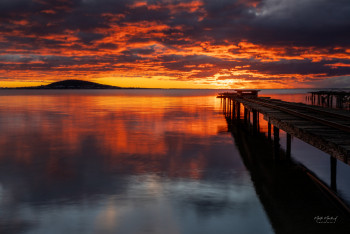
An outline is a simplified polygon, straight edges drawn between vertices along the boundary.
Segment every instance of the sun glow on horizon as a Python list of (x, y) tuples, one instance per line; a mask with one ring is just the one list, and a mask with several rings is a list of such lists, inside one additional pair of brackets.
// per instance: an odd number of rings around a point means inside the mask
[[(123, 88), (149, 88), (172, 89), (270, 89), (291, 88), (295, 88), (292, 84), (291, 86), (278, 84), (280, 85), (273, 86), (269, 83), (264, 84), (263, 82), (249, 81), (242, 79), (237, 79), (233, 80), (229, 79), (216, 81), (192, 81), (194, 80), (187, 81), (168, 79), (163, 77), (151, 78), (144, 78), (140, 77), (132, 78), (129, 77), (125, 78), (105, 77), (107, 78), (83, 79), (79, 79), (82, 80), (91, 81), (96, 83), (120, 87)], [(24, 81), (9, 81), (1, 82), (0, 88), (7, 88), (30, 87), (34, 87), (43, 85), (47, 85), (54, 82), (59, 80), (35, 81)], [(307, 87), (296, 87), (299, 88), (309, 88)]]

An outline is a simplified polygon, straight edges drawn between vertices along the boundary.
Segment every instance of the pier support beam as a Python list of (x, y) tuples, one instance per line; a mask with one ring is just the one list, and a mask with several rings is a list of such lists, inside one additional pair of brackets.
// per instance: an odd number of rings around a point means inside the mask
[(248, 110), (248, 122), (250, 125), (251, 121), (251, 111)]
[(230, 97), (228, 100), (228, 118), (231, 119), (231, 103), (232, 101)]
[(330, 158), (331, 174), (331, 189), (335, 191), (337, 190), (336, 176), (337, 172), (337, 159), (331, 156)]
[(291, 135), (287, 133), (287, 137), (286, 148), (286, 155), (287, 159), (290, 159), (291, 155)]
[(234, 120), (235, 116), (235, 102), (236, 101), (232, 100), (232, 104), (231, 107), (232, 105), (232, 109), (231, 118), (232, 116), (231, 120)]
[(239, 122), (240, 118), (240, 104), (241, 103), (237, 102), (237, 119)]
[(272, 123), (268, 122), (268, 140), (271, 141), (271, 124)]
[(222, 103), (224, 115), (226, 116), (226, 98), (223, 98), (223, 102)]
[(256, 133), (258, 132), (258, 112), (255, 110), (253, 110), (253, 132)]
[(275, 159), (279, 159), (280, 147), (280, 145), (279, 140), (280, 142), (279, 133), (279, 128), (278, 128), (274, 126), (273, 129), (274, 136), (274, 140), (273, 145), (274, 143), (274, 157)]

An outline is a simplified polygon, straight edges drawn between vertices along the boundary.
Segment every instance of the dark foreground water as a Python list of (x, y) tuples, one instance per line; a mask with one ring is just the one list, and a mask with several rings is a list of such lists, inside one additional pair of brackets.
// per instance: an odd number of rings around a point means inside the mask
[[(282, 166), (282, 172), (274, 166), (261, 162), (257, 155), (268, 158), (271, 153), (263, 141), (244, 134), (242, 129), (230, 129), (222, 113), (220, 99), (215, 98), (217, 90), (68, 90), (58, 91), (0, 90), (0, 233), (66, 234), (75, 233), (228, 233), (284, 233), (295, 230), (319, 231), (320, 223), (315, 222), (315, 216), (339, 217), (335, 224), (324, 224), (339, 232), (343, 230), (338, 224), (345, 220), (343, 215), (327, 205), (328, 201), (323, 199), (317, 189), (309, 189), (311, 182), (304, 178), (304, 174)], [(293, 138), (292, 155), (296, 163), (301, 163), (309, 168), (326, 184), (330, 185), (329, 155)], [(337, 190), (345, 202), (350, 201), (349, 166), (338, 162)], [(303, 91), (271, 92), (275, 96), (286, 100), (301, 101), (305, 98)], [(309, 202), (314, 196), (316, 205), (308, 207)]]

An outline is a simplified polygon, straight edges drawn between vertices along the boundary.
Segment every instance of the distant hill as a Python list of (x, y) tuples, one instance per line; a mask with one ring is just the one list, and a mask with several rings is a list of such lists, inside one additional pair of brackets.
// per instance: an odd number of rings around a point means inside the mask
[(70, 79), (72, 80), (65, 80), (51, 83), (51, 84), (33, 87), (25, 87), (19, 89), (121, 89), (121, 87), (99, 84), (94, 82), (79, 80)]

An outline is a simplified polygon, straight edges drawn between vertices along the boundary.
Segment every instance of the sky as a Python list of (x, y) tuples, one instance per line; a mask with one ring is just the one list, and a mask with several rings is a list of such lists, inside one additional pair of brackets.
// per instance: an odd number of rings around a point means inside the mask
[(350, 0), (344, 0), (159, 0), (0, 0), (0, 87), (32, 86), (67, 79), (79, 79), (126, 87), (185, 88), (321, 88), (327, 87), (350, 88)]

